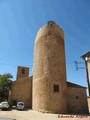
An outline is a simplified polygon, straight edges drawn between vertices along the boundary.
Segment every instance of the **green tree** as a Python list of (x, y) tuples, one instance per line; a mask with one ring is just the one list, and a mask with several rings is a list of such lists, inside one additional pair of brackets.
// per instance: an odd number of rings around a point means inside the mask
[(11, 85), (12, 83), (11, 78), (13, 78), (13, 76), (9, 73), (1, 75), (0, 76), (0, 101), (3, 101), (8, 100), (9, 90), (11, 89)]

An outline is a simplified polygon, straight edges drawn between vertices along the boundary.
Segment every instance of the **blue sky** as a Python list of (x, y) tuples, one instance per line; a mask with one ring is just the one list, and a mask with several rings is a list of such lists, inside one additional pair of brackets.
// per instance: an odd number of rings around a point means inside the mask
[[(15, 81), (16, 75), (17, 66), (26, 66), (30, 67), (30, 75), (32, 75), (33, 55), (35, 37), (38, 30), (50, 20), (54, 21), (64, 30), (65, 40), (66, 63), (67, 73), (67, 80), (81, 85), (87, 86), (85, 69), (80, 70), (76, 71), (75, 68), (74, 61), (76, 61), (83, 62), (83, 61), (80, 57), (80, 56), (88, 51), (90, 51), (90, 0), (0, 0), (0, 74), (6, 73), (10, 73), (15, 77), (13, 78)], [(83, 63), (78, 66), (82, 67), (85, 67)]]

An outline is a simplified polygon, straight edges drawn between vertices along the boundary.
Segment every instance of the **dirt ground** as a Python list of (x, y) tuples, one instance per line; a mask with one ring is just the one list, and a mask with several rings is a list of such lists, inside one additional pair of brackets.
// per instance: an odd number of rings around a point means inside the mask
[(43, 113), (32, 110), (20, 111), (16, 110), (12, 110), (10, 111), (0, 111), (0, 117), (11, 118), (13, 118), (17, 120), (63, 120), (61, 119), (65, 120), (68, 119), (68, 120), (72, 119), (70, 120), (80, 120), (81, 119), (86, 120), (90, 120), (90, 114), (88, 115), (67, 115), (63, 114), (65, 115), (59, 114), (57, 114)]

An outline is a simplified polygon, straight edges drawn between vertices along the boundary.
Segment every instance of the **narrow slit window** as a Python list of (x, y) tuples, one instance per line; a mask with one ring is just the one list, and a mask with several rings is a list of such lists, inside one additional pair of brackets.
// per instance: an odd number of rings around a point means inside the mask
[(77, 95), (76, 97), (77, 101), (79, 98)]

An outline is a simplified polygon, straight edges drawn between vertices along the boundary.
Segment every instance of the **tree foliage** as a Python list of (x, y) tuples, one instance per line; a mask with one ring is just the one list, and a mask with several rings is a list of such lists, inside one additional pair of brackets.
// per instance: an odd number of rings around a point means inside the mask
[(9, 73), (1, 75), (0, 76), (0, 101), (3, 101), (8, 100), (9, 89), (11, 88), (11, 84), (12, 84), (11, 78), (13, 78), (13, 76)]

